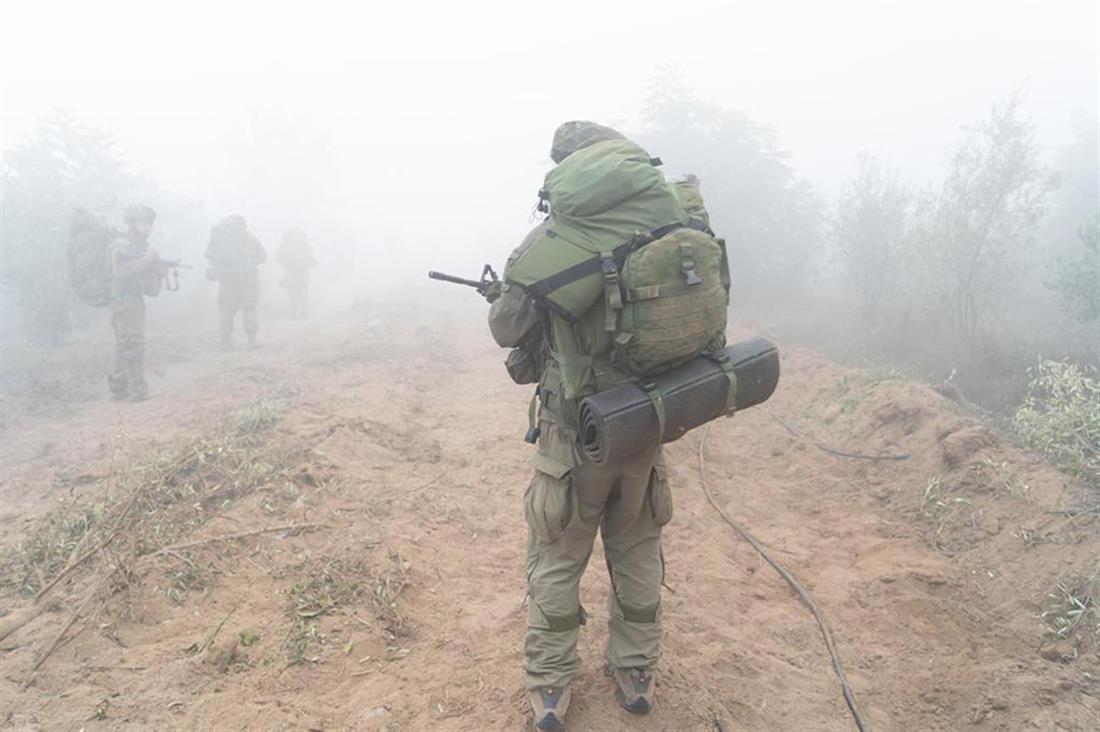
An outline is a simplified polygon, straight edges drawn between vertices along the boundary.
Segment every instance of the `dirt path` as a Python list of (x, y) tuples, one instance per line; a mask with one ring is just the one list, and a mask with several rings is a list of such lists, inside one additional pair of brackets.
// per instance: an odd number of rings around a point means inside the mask
[[(529, 723), (520, 685), (524, 612), (522, 494), (527, 478), (526, 389), (511, 385), (480, 325), (481, 309), (458, 296), (436, 314), (400, 318), (391, 310), (366, 308), (343, 315), (325, 332), (302, 322), (274, 325), (261, 351), (214, 356), (193, 343), (191, 360), (168, 364), (152, 385), (159, 398), (136, 406), (91, 400), (59, 416), (5, 413), (2, 610), (26, 607), (13, 579), (26, 548), (60, 506), (101, 498), (120, 469), (209, 431), (219, 415), (268, 398), (280, 411), (254, 461), (275, 466), (257, 484), (210, 509), (187, 542), (285, 524), (323, 524), (319, 531), (270, 533), (137, 558), (127, 569), (131, 580), (85, 618), (34, 675), (30, 669), (106, 566), (77, 573), (57, 594), (58, 606), (0, 643), (0, 723), (11, 729), (525, 729)], [(802, 579), (829, 618), (865, 718), (875, 730), (1041, 729), (1090, 730), (1100, 725), (1100, 663), (1094, 645), (1044, 644), (1042, 602), (1059, 580), (1089, 571), (1100, 552), (1095, 520), (1066, 521), (1051, 512), (1078, 504), (1081, 490), (1047, 465), (1012, 448), (923, 386), (841, 368), (812, 353), (788, 347), (773, 412), (801, 433), (852, 452), (911, 454), (905, 462), (846, 460), (827, 455), (759, 409), (714, 424), (705, 451), (706, 476), (723, 503)], [(718, 518), (701, 493), (696, 432), (668, 447), (677, 514), (666, 533), (665, 649), (655, 714), (638, 721), (617, 709), (601, 666), (607, 584), (602, 562), (594, 560), (581, 592), (591, 618), (581, 634), (582, 669), (569, 722), (576, 730), (848, 730), (853, 729), (815, 625), (784, 583)]]

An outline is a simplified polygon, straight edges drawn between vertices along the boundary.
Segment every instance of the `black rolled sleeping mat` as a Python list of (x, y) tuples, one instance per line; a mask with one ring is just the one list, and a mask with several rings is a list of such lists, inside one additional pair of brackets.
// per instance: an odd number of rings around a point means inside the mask
[[(660, 392), (665, 408), (665, 429), (662, 435), (656, 408), (647, 393), (637, 384), (625, 384), (585, 398), (580, 404), (578, 441), (583, 452), (593, 462), (602, 466), (615, 466), (648, 448), (677, 439), (687, 432), (726, 413), (729, 379), (714, 358), (703, 356), (650, 380)], [(736, 375), (735, 409), (740, 410), (765, 402), (775, 390), (780, 373), (779, 354), (775, 345), (760, 336), (729, 345), (725, 350)]]

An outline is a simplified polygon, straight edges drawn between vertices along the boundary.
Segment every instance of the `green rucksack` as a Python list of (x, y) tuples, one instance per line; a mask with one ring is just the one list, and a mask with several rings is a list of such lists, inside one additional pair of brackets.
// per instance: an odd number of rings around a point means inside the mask
[(511, 262), (504, 276), (507, 282), (521, 287), (550, 313), (574, 325), (603, 298), (604, 314), (603, 328), (611, 344), (606, 353), (591, 353), (593, 339), (578, 334), (571, 344), (554, 343), (561, 366), (564, 394), (571, 399), (599, 388), (599, 366), (584, 366), (585, 359), (603, 359), (627, 377), (650, 377), (724, 346), (729, 294), (724, 245), (712, 235), (704, 221), (687, 215), (676, 192), (656, 167), (659, 162), (629, 140), (608, 140), (576, 151), (547, 174), (541, 195), (549, 204), (548, 226), (543, 237)]
[(697, 176), (690, 174), (674, 183), (674, 190), (683, 208), (689, 215), (702, 221), (709, 228), (710, 224), (709, 215), (705, 207)]
[(615, 355), (631, 374), (652, 376), (684, 363), (706, 352), (715, 352), (724, 347), (727, 322), (728, 292), (723, 283), (722, 269), (724, 254), (716, 238), (690, 227), (681, 227), (649, 242), (642, 238), (626, 256), (621, 271), (618, 294), (612, 289), (608, 320), (616, 313)]
[(112, 279), (109, 248), (118, 235), (104, 221), (83, 208), (78, 208), (73, 213), (67, 250), (70, 283), (78, 298), (86, 304), (97, 307), (107, 306), (112, 300)]

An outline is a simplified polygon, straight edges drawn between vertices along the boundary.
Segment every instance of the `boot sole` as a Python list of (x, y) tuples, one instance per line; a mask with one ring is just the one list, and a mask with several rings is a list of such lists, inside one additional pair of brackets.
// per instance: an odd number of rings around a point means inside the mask
[(560, 720), (554, 715), (550, 714), (545, 717), (536, 724), (535, 728), (541, 732), (566, 732), (566, 727), (564, 721)]
[(650, 713), (652, 709), (652, 704), (643, 698), (636, 699), (634, 702), (628, 704), (624, 694), (621, 690), (617, 690), (617, 696), (620, 706), (631, 714), (641, 715), (645, 715)]

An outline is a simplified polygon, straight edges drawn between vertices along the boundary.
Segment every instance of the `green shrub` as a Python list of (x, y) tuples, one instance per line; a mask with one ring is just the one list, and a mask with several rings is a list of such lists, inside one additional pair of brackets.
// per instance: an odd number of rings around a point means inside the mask
[(1062, 260), (1057, 263), (1056, 280), (1047, 286), (1056, 290), (1061, 294), (1065, 311), (1081, 323), (1087, 323), (1100, 320), (1100, 213), (1093, 220), (1079, 230), (1079, 239), (1087, 251), (1075, 260)]
[(1028, 397), (1013, 418), (1015, 430), (1025, 445), (1038, 450), (1051, 457), (1071, 472), (1083, 478), (1094, 487), (1100, 488), (1100, 383), (1095, 368), (1064, 361), (1043, 360), (1029, 371)]

